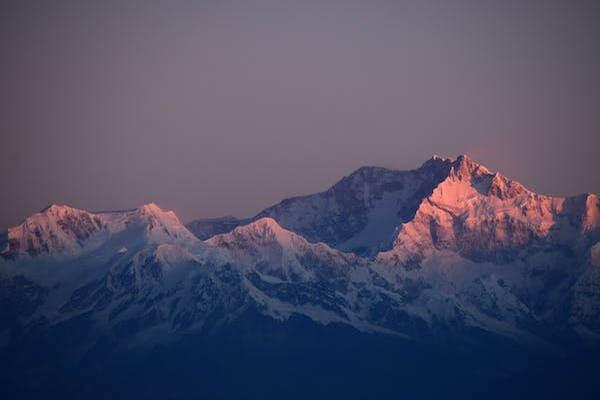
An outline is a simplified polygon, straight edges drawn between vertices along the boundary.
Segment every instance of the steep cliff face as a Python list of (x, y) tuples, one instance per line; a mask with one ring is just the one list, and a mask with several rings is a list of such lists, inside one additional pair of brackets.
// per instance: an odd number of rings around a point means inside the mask
[(204, 240), (215, 234), (226, 233), (238, 226), (266, 217), (272, 217), (283, 227), (301, 235), (311, 242), (323, 242), (337, 249), (371, 257), (380, 251), (391, 247), (396, 226), (411, 219), (423, 198), (430, 194), (435, 187), (446, 177), (451, 167), (451, 160), (434, 156), (417, 169), (408, 171), (399, 171), (378, 167), (362, 167), (342, 179), (326, 191), (310, 195), (288, 198), (262, 211), (252, 218), (240, 219), (229, 217), (210, 219), (200, 219), (190, 222), (187, 226), (197, 237)]
[(586, 242), (600, 225), (598, 217), (598, 197), (592, 194), (568, 198), (549, 197), (531, 192), (522, 185), (484, 167), (465, 156), (461, 156), (454, 161), (449, 174), (420, 204), (413, 219), (400, 226), (392, 249), (379, 254), (377, 258), (381, 262), (398, 265), (408, 262), (416, 262), (436, 250), (450, 250), (470, 259), (500, 263), (512, 262), (526, 246), (550, 245), (577, 247)]
[(448, 172), (449, 159), (434, 158), (425, 163), (421, 168), (410, 171), (397, 171), (374, 167), (363, 167), (341, 180), (326, 191), (318, 194), (287, 199), (261, 212), (258, 217), (269, 216), (274, 218), (284, 227), (305, 236), (309, 241), (326, 243), (341, 250), (354, 252), (362, 255), (371, 256), (391, 245), (394, 231), (400, 223), (410, 220), (422, 198), (429, 194)]

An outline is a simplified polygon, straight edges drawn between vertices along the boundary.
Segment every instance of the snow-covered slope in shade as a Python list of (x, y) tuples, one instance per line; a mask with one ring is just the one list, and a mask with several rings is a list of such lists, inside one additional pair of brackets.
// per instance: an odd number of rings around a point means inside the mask
[[(23, 233), (19, 238), (28, 244), (31, 232), (42, 231), (41, 238), (53, 237), (61, 239), (56, 246), (40, 246), (41, 251), (15, 251), (14, 247), (0, 258), (0, 301), (7, 309), (8, 321), (2, 321), (10, 328), (20, 325), (27, 330), (40, 328), (39, 322), (48, 329), (66, 322), (84, 320), (92, 330), (90, 340), (95, 340), (98, 335), (109, 334), (122, 325), (129, 324), (128, 336), (142, 340), (161, 341), (174, 339), (175, 331), (183, 333), (188, 329), (201, 326), (206, 319), (231, 318), (236, 308), (244, 305), (240, 275), (228, 267), (224, 257), (198, 239), (183, 226), (175, 214), (151, 203), (132, 210), (93, 213), (66, 207), (51, 207), (29, 218), (24, 224), (9, 231), (11, 238), (15, 238), (14, 232)], [(72, 228), (84, 224), (80, 220), (93, 219), (95, 229), (84, 235)]]
[[(361, 255), (372, 256), (382, 249), (390, 249), (396, 227), (411, 218), (422, 199), (431, 193), (435, 186), (446, 177), (450, 168), (451, 160), (438, 157), (434, 157), (415, 170), (399, 171), (378, 167), (362, 167), (338, 182), (326, 191), (310, 195), (290, 198), (264, 210), (251, 220), (255, 220), (265, 217), (272, 217), (285, 228), (298, 233), (311, 242), (323, 242), (342, 251), (351, 251)], [(187, 226), (203, 240), (207, 231), (223, 233), (249, 220), (194, 220)]]
[[(360, 258), (352, 254), (346, 254), (331, 248), (323, 243), (309, 243), (306, 239), (295, 233), (282, 228), (274, 219), (266, 217), (257, 220), (247, 225), (237, 227), (232, 232), (215, 236), (207, 240), (206, 243), (226, 250), (244, 265), (258, 266), (259, 272), (281, 279), (293, 281), (320, 277), (325, 279), (327, 270), (343, 265), (347, 266), (364, 264)], [(307, 267), (307, 261), (321, 261), (322, 265), (318, 266), (314, 265)]]
[(57, 305), (50, 308), (41, 307), (37, 313), (55, 324), (67, 320), (85, 317), (94, 324), (95, 334), (111, 334), (119, 331), (120, 327), (127, 326), (126, 337), (139, 343), (168, 342), (187, 332), (200, 330), (209, 319), (213, 323), (234, 318), (236, 312), (248, 305), (239, 273), (218, 258), (205, 257), (179, 243), (148, 245), (137, 251), (130, 251), (117, 254), (94, 278), (80, 283), (78, 287), (67, 296), (48, 300)]
[(297, 234), (282, 228), (273, 218), (265, 217), (246, 225), (235, 228), (232, 232), (212, 237), (205, 242), (226, 251), (244, 271), (245, 280), (249, 295), (262, 312), (277, 319), (284, 320), (295, 314), (305, 316), (319, 323), (328, 324), (333, 322), (349, 324), (360, 330), (394, 332), (370, 319), (367, 302), (361, 300), (358, 292), (371, 293), (373, 303), (378, 296), (373, 281), (373, 276), (379, 276), (370, 269), (368, 261), (353, 254), (340, 252), (323, 243), (311, 243)]
[(236, 227), (251, 222), (251, 218), (242, 219), (231, 216), (224, 216), (226, 217), (210, 218), (202, 218), (191, 221), (186, 226), (195, 236), (202, 240), (206, 240), (216, 235), (232, 231)]
[[(371, 257), (383, 252), (379, 260), (391, 262), (402, 253), (414, 258), (420, 246), (423, 250), (435, 246), (452, 249), (470, 257), (487, 257), (492, 251), (497, 253), (498, 261), (514, 248), (525, 245), (538, 238), (552, 235), (569, 241), (582, 232), (597, 229), (599, 217), (597, 196), (591, 194), (566, 198), (539, 195), (527, 189), (521, 184), (487, 168), (463, 155), (453, 159), (434, 156), (417, 169), (409, 171), (397, 171), (376, 167), (363, 167), (344, 178), (324, 192), (286, 199), (249, 219), (224, 218), (192, 221), (188, 226), (199, 238), (205, 239), (214, 234), (229, 232), (237, 226), (265, 217), (272, 217), (285, 228), (298, 233), (311, 242), (323, 242), (337, 249)], [(385, 252), (399, 247), (414, 248), (409, 251)]]
[(299, 233), (312, 242), (322, 241), (338, 249), (370, 256), (383, 249), (389, 248), (392, 242), (394, 230), (402, 222), (410, 220), (422, 198), (428, 195), (446, 175), (449, 169), (449, 160), (438, 157), (434, 157), (418, 169), (409, 171), (398, 171), (377, 167), (363, 167), (344, 178), (326, 191), (312, 195), (287, 199), (261, 212), (258, 217), (267, 216), (273, 217), (284, 227)]
[[(205, 242), (228, 252), (244, 268), (250, 296), (267, 314), (279, 319), (289, 318), (293, 314), (304, 315), (318, 322), (326, 324), (333, 322), (347, 323), (363, 331), (379, 331), (417, 337), (424, 334), (435, 335), (453, 325), (480, 329), (515, 338), (531, 340), (534, 336), (516, 326), (521, 321), (531, 321), (532, 313), (510, 289), (498, 284), (498, 268), (490, 264), (482, 266), (449, 252), (439, 259), (427, 260), (436, 266), (416, 273), (374, 264), (367, 259), (334, 249), (323, 243), (311, 243), (297, 234), (282, 228), (273, 218), (263, 218), (244, 226), (238, 227), (229, 233), (215, 236)], [(440, 260), (445, 266), (440, 270)]]

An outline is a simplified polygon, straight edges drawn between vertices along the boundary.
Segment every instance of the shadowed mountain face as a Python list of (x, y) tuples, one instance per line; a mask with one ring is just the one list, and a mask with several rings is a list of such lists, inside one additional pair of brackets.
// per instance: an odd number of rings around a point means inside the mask
[[(515, 395), (546, 395), (552, 392), (528, 388), (526, 383), (565, 373), (572, 365), (587, 366), (578, 376), (580, 394), (597, 392), (588, 380), (599, 370), (594, 360), (600, 336), (600, 201), (594, 193), (566, 198), (542, 196), (464, 156), (453, 159), (434, 157), (414, 171), (394, 171), (373, 167), (362, 167), (324, 192), (285, 200), (246, 220), (227, 218), (195, 221), (184, 227), (175, 214), (150, 203), (135, 210), (96, 213), (53, 204), (0, 236), (0, 353), (5, 361), (2, 375), (12, 396), (30, 397), (36, 390), (83, 396), (93, 379), (115, 385), (115, 394), (145, 392), (140, 365), (152, 380), (168, 371), (165, 361), (180, 368), (202, 371), (207, 378), (196, 383), (186, 374), (178, 378), (180, 398), (202, 393), (209, 397), (237, 398), (248, 393), (264, 398), (316, 393), (325, 398), (343, 394), (350, 398), (398, 397), (393, 379), (403, 382), (407, 393), (417, 397), (438, 396), (451, 389), (468, 396), (484, 393), (486, 385), (513, 385)], [(482, 374), (476, 385), (456, 387), (444, 372), (458, 361), (455, 378), (463, 383), (477, 371)], [(427, 380), (407, 366), (422, 365), (440, 384), (440, 391), (428, 390)], [(155, 381), (148, 396), (157, 398), (173, 389), (168, 377), (162, 385)], [(261, 371), (269, 383), (269, 391), (254, 383)], [(365, 379), (342, 388), (343, 376), (359, 377)], [(99, 399), (110, 395), (110, 389), (92, 385)], [(315, 378), (312, 364), (331, 367)], [(565, 378), (553, 386), (555, 394), (568, 387)], [(378, 365), (370, 369), (353, 369), (349, 363)], [(225, 387), (229, 378), (241, 384), (237, 389)], [(557, 364), (545, 373), (542, 367), (550, 361)], [(282, 363), (274, 361), (280, 354), (290, 358)], [(489, 362), (501, 355), (507, 364)], [(63, 385), (67, 376), (77, 376), (73, 382)], [(289, 390), (304, 384), (310, 389)]]
[(188, 224), (188, 228), (201, 239), (207, 239), (206, 231), (216, 234), (229, 231), (238, 225), (264, 217), (272, 217), (284, 227), (300, 234), (312, 242), (322, 242), (344, 251), (349, 251), (362, 255), (373, 256), (379, 251), (390, 247), (393, 240), (393, 234), (398, 225), (411, 219), (420, 203), (448, 175), (452, 161), (435, 157), (416, 170), (408, 171), (396, 171), (378, 167), (363, 167), (344, 178), (326, 191), (312, 195), (290, 198), (264, 210), (252, 219), (238, 220), (232, 218), (195, 220)]

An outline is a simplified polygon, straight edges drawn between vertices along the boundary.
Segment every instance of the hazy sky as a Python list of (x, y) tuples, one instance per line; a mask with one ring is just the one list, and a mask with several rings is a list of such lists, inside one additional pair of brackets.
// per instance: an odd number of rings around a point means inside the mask
[(250, 215), (284, 197), (321, 190), (363, 164), (405, 169), (416, 167), (433, 154), (453, 156), (464, 153), (542, 193), (559, 194), (600, 191), (600, 0), (488, 1), (309, 0), (119, 1), (1, 1), (0, 6), (0, 152), (1, 190), (0, 227), (18, 223), (22, 218), (54, 201), (92, 210), (130, 208), (152, 201), (175, 211), (185, 221), (197, 216)]

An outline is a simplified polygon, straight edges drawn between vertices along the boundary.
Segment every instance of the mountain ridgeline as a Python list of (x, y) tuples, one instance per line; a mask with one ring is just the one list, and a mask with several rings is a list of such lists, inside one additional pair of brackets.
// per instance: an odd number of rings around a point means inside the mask
[[(11, 397), (29, 397), (36, 393), (53, 393), (58, 397), (80, 397), (84, 392), (103, 399), (115, 393), (160, 398), (173, 393), (182, 398), (297, 397), (398, 398), (398, 381), (408, 397), (436, 397), (449, 392), (476, 397), (495, 385), (500, 388), (491, 397), (559, 394), (577, 382), (579, 396), (598, 394), (598, 386), (589, 378), (597, 374), (600, 343), (600, 200), (595, 193), (563, 198), (541, 195), (463, 155), (454, 159), (434, 157), (413, 171), (397, 171), (376, 167), (362, 167), (323, 192), (286, 199), (245, 220), (232, 217), (195, 220), (184, 226), (174, 213), (152, 204), (126, 211), (92, 212), (54, 204), (0, 235), (0, 353), (5, 361), (1, 381)], [(177, 392), (169, 382), (160, 383), (166, 367), (204, 374), (198, 383), (187, 371), (176, 375)], [(412, 366), (427, 369), (440, 385), (437, 392)], [(554, 379), (554, 386), (542, 386), (551, 377), (560, 376), (570, 369), (570, 379)], [(458, 385), (478, 373), (477, 383)]]

